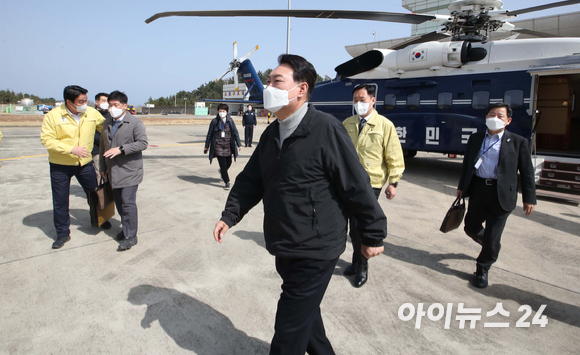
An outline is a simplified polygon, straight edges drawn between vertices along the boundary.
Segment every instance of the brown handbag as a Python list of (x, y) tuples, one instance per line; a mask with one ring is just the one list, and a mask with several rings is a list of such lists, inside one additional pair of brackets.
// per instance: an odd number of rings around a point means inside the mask
[(89, 193), (89, 199), (91, 223), (92, 227), (99, 227), (115, 215), (115, 206), (112, 188), (109, 181), (106, 181), (101, 177), (99, 186)]
[(453, 230), (457, 229), (461, 224), (463, 220), (465, 213), (465, 200), (458, 196), (448, 211), (441, 225), (440, 230), (441, 232), (446, 233)]

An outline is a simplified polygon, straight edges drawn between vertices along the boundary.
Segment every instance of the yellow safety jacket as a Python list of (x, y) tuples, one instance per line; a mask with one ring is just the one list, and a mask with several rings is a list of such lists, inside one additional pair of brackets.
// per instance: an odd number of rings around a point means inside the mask
[[(82, 114), (79, 123), (70, 115), (66, 108), (66, 104), (62, 104), (45, 115), (41, 130), (41, 142), (47, 148), (49, 155), (49, 162), (56, 164), (74, 166), (84, 166), (92, 160), (91, 152), (93, 148), (95, 131), (101, 131), (104, 118), (95, 108), (88, 107), (86, 112)], [(89, 151), (89, 157), (84, 158), (71, 154), (72, 148), (76, 146), (83, 146)]]
[(359, 115), (355, 115), (348, 118), (343, 122), (354, 145), (358, 154), (361, 163), (369, 175), (371, 182), (372, 188), (382, 188), (388, 180), (391, 185), (397, 182), (401, 179), (405, 167), (403, 154), (400, 142), (395, 127), (392, 122), (385, 117), (380, 115), (374, 110), (373, 110), (362, 130), (359, 135)]

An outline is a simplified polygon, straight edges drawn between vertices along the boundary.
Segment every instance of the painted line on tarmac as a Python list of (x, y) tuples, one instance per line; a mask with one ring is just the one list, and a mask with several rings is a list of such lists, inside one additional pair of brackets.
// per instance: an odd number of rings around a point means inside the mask
[(48, 154), (44, 154), (42, 155), (24, 156), (20, 157), (8, 158), (0, 159), (0, 161), (5, 161), (14, 160), (23, 159), (39, 157), (43, 157), (48, 156)]
[[(15, 160), (32, 158), (49, 156), (47, 155), (49, 154), (45, 154), (41, 155), (23, 156), (19, 157), (9, 158), (0, 159), (0, 161), (4, 161)], [(205, 143), (185, 143), (183, 144), (178, 144), (158, 145), (149, 145), (148, 147), (156, 148), (159, 147), (183, 146), (186, 145), (200, 145)], [(42, 148), (37, 148), (40, 149), (44, 149)]]

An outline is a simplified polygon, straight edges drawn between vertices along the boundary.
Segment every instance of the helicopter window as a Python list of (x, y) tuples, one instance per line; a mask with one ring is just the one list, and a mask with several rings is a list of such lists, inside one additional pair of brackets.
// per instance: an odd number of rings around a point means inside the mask
[(407, 109), (418, 109), (420, 105), (420, 94), (418, 93), (410, 93), (412, 94), (408, 94), (407, 99), (407, 106), (406, 104)]
[(385, 95), (384, 104), (384, 108), (387, 109), (395, 109), (396, 107), (396, 94), (387, 94)]
[(475, 109), (480, 110), (487, 109), (489, 105), (489, 99), (490, 95), (489, 91), (475, 91), (474, 93), (473, 91), (472, 104), (472, 108)]
[(512, 109), (517, 109), (522, 107), (523, 105), (523, 90), (506, 90), (504, 96), (504, 103), (510, 104)]
[(437, 107), (440, 109), (448, 109), (452, 108), (452, 93), (450, 92), (442, 92), (438, 94)]

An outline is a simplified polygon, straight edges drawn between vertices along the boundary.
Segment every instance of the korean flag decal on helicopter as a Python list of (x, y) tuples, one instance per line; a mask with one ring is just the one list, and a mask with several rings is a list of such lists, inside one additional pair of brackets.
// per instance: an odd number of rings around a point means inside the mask
[(410, 62), (423, 61), (427, 60), (427, 49), (424, 49), (416, 51), (411, 51), (410, 56)]

